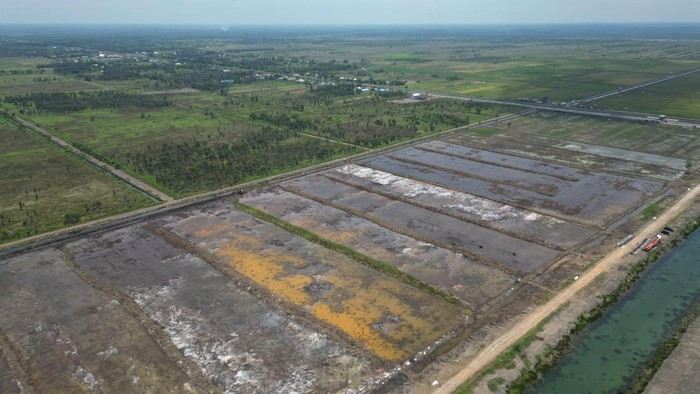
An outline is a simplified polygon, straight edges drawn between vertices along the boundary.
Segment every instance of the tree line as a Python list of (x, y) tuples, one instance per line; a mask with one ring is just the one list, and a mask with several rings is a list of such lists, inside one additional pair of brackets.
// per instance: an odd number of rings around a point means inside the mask
[(85, 92), (81, 91), (68, 93), (62, 92), (38, 92), (12, 96), (6, 96), (5, 101), (13, 104), (22, 109), (35, 109), (39, 112), (54, 113), (67, 113), (80, 111), (88, 109), (114, 109), (131, 107), (149, 109), (168, 107), (171, 103), (166, 97), (155, 95), (138, 95), (115, 91), (107, 91)]

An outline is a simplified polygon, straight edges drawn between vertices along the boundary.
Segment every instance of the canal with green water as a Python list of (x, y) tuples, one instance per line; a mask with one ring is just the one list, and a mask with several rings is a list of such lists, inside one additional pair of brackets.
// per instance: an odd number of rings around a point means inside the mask
[(535, 393), (575, 394), (580, 393), (609, 393), (624, 389), (630, 379), (668, 337), (674, 324), (688, 313), (693, 305), (700, 300), (700, 230), (697, 230), (678, 246), (650, 266), (643, 275), (626, 294), (576, 339), (571, 342), (572, 348), (544, 377), (542, 381), (529, 391)]

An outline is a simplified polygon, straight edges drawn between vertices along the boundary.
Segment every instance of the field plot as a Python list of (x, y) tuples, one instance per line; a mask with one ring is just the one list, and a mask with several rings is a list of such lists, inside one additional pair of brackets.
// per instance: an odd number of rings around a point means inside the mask
[(516, 140), (527, 143), (530, 138), (543, 137), (548, 137), (560, 143), (573, 142), (580, 142), (622, 149), (635, 152), (643, 152), (675, 158), (698, 160), (700, 150), (700, 143), (697, 132), (691, 129), (654, 124), (616, 121), (593, 117), (543, 112), (534, 113), (519, 117), (508, 124), (502, 122), (488, 125), (491, 134), (503, 133)]
[(105, 89), (101, 85), (95, 84), (82, 81), (67, 80), (63, 81), (42, 82), (32, 83), (14, 84), (6, 83), (4, 84), (0, 83), (0, 97), (32, 93), (72, 92), (81, 91), (91, 91)]
[(389, 230), (374, 223), (343, 211), (276, 188), (271, 190), (250, 193), (241, 198), (241, 202), (274, 215), (294, 225), (304, 228), (332, 241), (348, 246), (362, 253), (391, 264), (422, 281), (435, 286), (452, 294), (474, 307), (480, 307), (501, 294), (515, 284), (517, 279), (497, 269), (476, 263), (461, 255)]
[(68, 245), (76, 264), (102, 282), (129, 295), (154, 320), (161, 325), (180, 351), (196, 362), (199, 367), (215, 384), (226, 392), (331, 392), (341, 389), (351, 382), (359, 384), (373, 368), (372, 363), (356, 354), (352, 350), (272, 309), (267, 305), (241, 289), (228, 278), (197, 257), (172, 245), (141, 227), (131, 227), (110, 232), (99, 237), (85, 239)]
[(595, 145), (578, 142), (569, 142), (555, 146), (558, 148), (600, 156), (612, 158), (620, 158), (624, 160), (636, 162), (651, 165), (670, 168), (677, 171), (683, 171), (686, 167), (686, 161), (681, 159), (666, 157), (658, 155), (621, 149)]
[(7, 241), (48, 231), (82, 221), (95, 219), (128, 210), (139, 208), (153, 204), (151, 200), (131, 189), (111, 176), (101, 172), (43, 139), (27, 131), (20, 130), (14, 125), (0, 120), (0, 194), (0, 243)]
[(306, 313), (384, 360), (394, 362), (403, 361), (430, 345), (464, 321), (464, 312), (462, 308), (364, 266), (342, 255), (328, 250), (270, 224), (260, 221), (233, 209), (231, 205), (221, 202), (210, 204), (200, 211), (190, 211), (164, 221), (163, 226), (214, 256), (220, 262), (254, 283), (281, 303), (287, 304), (297, 313)]
[(663, 114), (678, 117), (700, 118), (700, 73), (695, 73), (686, 76), (632, 91), (595, 101), (595, 105), (600, 107), (643, 112), (654, 114)]
[[(590, 171), (604, 171), (627, 174), (634, 176), (642, 176), (663, 181), (672, 181), (677, 179), (685, 173), (680, 171), (669, 168), (656, 166), (638, 162), (628, 161), (618, 157), (607, 157), (555, 147), (562, 141), (546, 137), (531, 135), (526, 139), (506, 134), (500, 134), (497, 129), (492, 137), (479, 136), (478, 134), (449, 136), (443, 140), (456, 145), (465, 145), (502, 152), (516, 160), (520, 157), (538, 159), (586, 168)], [(474, 129), (478, 132), (483, 129)]]
[[(595, 225), (604, 225), (633, 206), (639, 204), (662, 188), (663, 184), (659, 182), (596, 173), (580, 182), (571, 182), (569, 186), (550, 196), (506, 184), (499, 184), (487, 180), (469, 177), (452, 171), (432, 168), (424, 165), (409, 163), (388, 157), (377, 157), (360, 163), (372, 168), (444, 186), (489, 199), (530, 209), (564, 219)], [(489, 172), (484, 172), (485, 178), (489, 176)], [(401, 155), (397, 152), (396, 157)]]
[(286, 183), (285, 187), (292, 191), (357, 215), (396, 231), (426, 242), (431, 242), (443, 247), (451, 248), (483, 262), (498, 265), (509, 271), (525, 273), (534, 271), (559, 255), (558, 251), (517, 238), (414, 205), (390, 199), (380, 195), (370, 193), (321, 177), (310, 177), (303, 180)]
[(3, 312), (0, 318), (0, 331), (12, 346), (2, 350), (11, 352), (10, 357), (19, 361), (18, 367), (28, 380), (21, 382), (25, 387), (31, 386), (35, 392), (185, 392), (191, 381), (179, 365), (169, 358), (134, 316), (127, 312), (123, 305), (87, 284), (69, 268), (59, 250), (50, 249), (23, 255), (0, 262), (0, 307)]
[(570, 222), (518, 208), (451, 189), (422, 182), (366, 167), (355, 165), (348, 165), (324, 174), (330, 178), (370, 192), (378, 193), (386, 196), (432, 209), (506, 233), (522, 238), (566, 249), (577, 245), (594, 234), (596, 230)]

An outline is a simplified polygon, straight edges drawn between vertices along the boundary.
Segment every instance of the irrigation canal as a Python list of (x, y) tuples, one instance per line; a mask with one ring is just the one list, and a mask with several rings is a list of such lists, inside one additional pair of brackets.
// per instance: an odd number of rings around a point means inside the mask
[(700, 230), (696, 230), (682, 243), (650, 266), (644, 274), (620, 300), (611, 307), (577, 339), (572, 341), (572, 349), (544, 376), (543, 380), (530, 391), (534, 393), (601, 393), (616, 392), (625, 388), (629, 380), (667, 338), (674, 324), (688, 313), (695, 303), (700, 301)]

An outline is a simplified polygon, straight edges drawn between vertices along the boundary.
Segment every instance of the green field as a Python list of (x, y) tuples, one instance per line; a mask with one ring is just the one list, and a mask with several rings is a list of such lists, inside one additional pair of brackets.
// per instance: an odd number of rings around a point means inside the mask
[(700, 73), (695, 73), (686, 76), (647, 87), (606, 98), (595, 102), (598, 107), (643, 112), (653, 114), (664, 114), (670, 116), (700, 118)]
[(128, 188), (124, 184), (30, 132), (21, 130), (4, 120), (0, 120), (0, 183), (0, 243), (53, 230), (75, 223), (84, 222), (151, 205), (151, 200)]
[[(249, 180), (361, 152), (365, 149), (378, 147), (481, 121), (514, 110), (510, 108), (469, 103), (465, 101), (441, 99), (398, 103), (395, 97), (384, 97), (375, 93), (353, 93), (335, 96), (308, 90), (304, 85), (266, 81), (236, 87), (241, 93), (222, 94), (199, 92), (166, 95), (170, 103), (168, 107), (147, 109), (135, 108), (91, 109), (76, 112), (58, 113), (37, 110), (32, 106), (26, 108), (28, 118), (78, 147), (129, 172), (162, 189), (178, 196), (213, 190)], [(12, 105), (12, 111), (23, 109)]]

